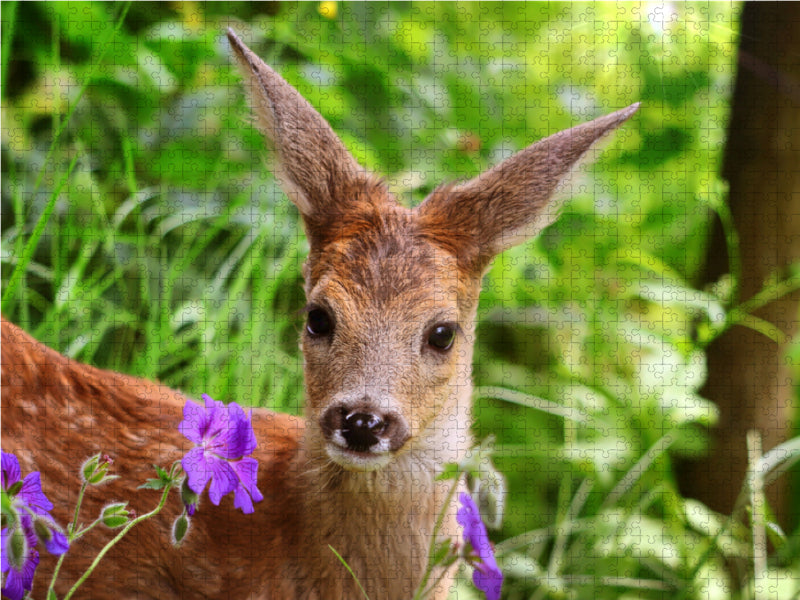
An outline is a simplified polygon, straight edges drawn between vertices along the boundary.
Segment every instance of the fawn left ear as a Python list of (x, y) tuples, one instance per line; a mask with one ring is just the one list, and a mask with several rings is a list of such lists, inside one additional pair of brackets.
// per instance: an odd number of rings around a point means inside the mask
[(436, 190), (417, 208), (423, 235), (454, 253), (465, 268), (477, 271), (484, 270), (497, 254), (535, 235), (554, 218), (548, 209), (553, 193), (594, 143), (626, 121), (640, 106), (636, 103), (624, 109), (555, 134), (532, 145), (475, 178), (464, 183), (444, 186)]

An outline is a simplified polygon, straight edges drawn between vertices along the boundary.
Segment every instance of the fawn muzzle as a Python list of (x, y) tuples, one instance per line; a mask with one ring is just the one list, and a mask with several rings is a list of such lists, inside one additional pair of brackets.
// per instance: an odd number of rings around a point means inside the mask
[(320, 426), (327, 443), (327, 453), (334, 461), (347, 468), (362, 470), (372, 470), (384, 466), (391, 459), (391, 454), (399, 450), (410, 437), (410, 428), (405, 418), (396, 411), (380, 409), (367, 399), (354, 404), (337, 404), (326, 409), (320, 419)]

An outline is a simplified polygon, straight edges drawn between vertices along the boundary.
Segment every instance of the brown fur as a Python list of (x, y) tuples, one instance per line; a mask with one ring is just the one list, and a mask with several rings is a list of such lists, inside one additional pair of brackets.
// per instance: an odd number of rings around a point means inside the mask
[[(409, 599), (423, 574), (434, 523), (449, 488), (434, 478), (445, 463), (459, 460), (470, 446), (470, 379), (475, 313), (482, 274), (494, 255), (520, 240), (523, 232), (541, 223), (553, 191), (592, 143), (630, 117), (635, 106), (551, 137), (531, 147), (470, 182), (438, 189), (418, 209), (405, 209), (395, 202), (385, 185), (357, 164), (325, 122), (295, 90), (228, 32), (260, 127), (273, 147), (277, 171), (290, 198), (300, 209), (312, 249), (305, 267), (308, 304), (326, 309), (335, 326), (331, 336), (302, 335), (306, 388), (306, 420), (255, 409), (253, 419), (258, 441), (259, 488), (266, 497), (249, 517), (234, 509), (229, 495), (217, 509), (204, 496), (186, 542), (177, 550), (169, 546), (170, 523), (181, 508), (174, 497), (157, 520), (139, 526), (106, 558), (78, 596), (89, 598), (360, 598), (355, 582), (329, 549), (330, 544), (346, 559), (372, 599)], [(2, 324), (3, 448), (19, 455), (24, 472), (41, 470), (44, 489), (56, 505), (54, 516), (67, 524), (78, 486), (77, 469), (87, 456), (100, 450), (115, 457), (120, 480), (89, 493), (84, 514), (93, 515), (110, 500), (128, 500), (140, 515), (154, 507), (159, 493), (134, 489), (151, 475), (151, 463), (165, 465), (180, 458), (190, 445), (177, 431), (185, 396), (157, 384), (75, 363), (42, 345), (5, 320)], [(364, 459), (332, 457), (329, 428), (321, 424), (326, 412), (337, 405), (396, 416), (406, 437), (377, 463), (370, 452)], [(63, 581), (72, 582), (111, 535), (98, 529), (74, 545), (66, 559)], [(458, 323), (454, 346), (442, 352), (427, 344), (428, 331), (439, 323)], [(43, 553), (34, 591), (43, 593), (55, 560)], [(443, 535), (455, 535), (454, 506), (450, 506)], [(447, 594), (446, 577), (435, 596)]]

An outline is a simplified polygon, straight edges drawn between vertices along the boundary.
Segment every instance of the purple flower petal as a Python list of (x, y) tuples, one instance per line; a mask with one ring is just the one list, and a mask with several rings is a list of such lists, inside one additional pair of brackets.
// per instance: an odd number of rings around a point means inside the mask
[(230, 461), (252, 453), (256, 445), (251, 423), (244, 411), (238, 404), (234, 403), (225, 406), (217, 402), (215, 420), (217, 426), (208, 432), (208, 448), (215, 454)]
[(187, 400), (183, 410), (184, 419), (178, 426), (179, 431), (193, 443), (198, 444), (202, 443), (202, 436), (201, 429), (207, 427), (205, 408), (189, 400)]
[(11, 532), (11, 528), (3, 528), (0, 534), (0, 548), (3, 550), (0, 553), (0, 572), (5, 573), (10, 568), (10, 564), (8, 561), (9, 553), (7, 549), (7, 545)]
[(241, 509), (246, 514), (250, 514), (254, 512), (253, 501), (258, 502), (263, 501), (263, 496), (258, 489), (256, 485), (258, 464), (255, 459), (246, 457), (237, 462), (231, 464), (239, 480), (239, 484), (235, 490), (234, 502), (234, 506)]
[(45, 547), (50, 554), (55, 555), (59, 555), (65, 553), (69, 548), (69, 544), (67, 536), (63, 533), (55, 529), (51, 529), (52, 537), (45, 543)]
[(201, 447), (195, 447), (188, 452), (184, 457), (181, 462), (182, 467), (187, 475), (187, 483), (190, 489), (197, 494), (202, 494), (205, 487), (212, 476), (212, 470), (206, 458), (204, 449)]
[(252, 410), (247, 414), (237, 403), (232, 402), (230, 406), (239, 415), (238, 422), (238, 435), (240, 446), (240, 451), (242, 456), (248, 456), (257, 448), (257, 441), (252, 426)]
[(209, 461), (213, 470), (213, 474), (209, 490), (209, 498), (214, 505), (218, 505), (222, 497), (228, 493), (235, 490), (238, 485), (238, 480), (235, 472), (229, 463), (220, 459)]
[(234, 507), (242, 510), (243, 514), (252, 514), (254, 510), (253, 502), (251, 497), (243, 486), (239, 485), (234, 491)]
[(499, 600), (501, 592), (503, 579), (502, 573), (497, 566), (484, 572), (478, 564), (473, 571), (473, 583), (477, 589), (483, 592), (488, 600)]
[(20, 480), (21, 476), (21, 472), (18, 460), (15, 455), (8, 453), (0, 452), (1, 456), (2, 472), (2, 488), (7, 491), (12, 485)]
[(36, 513), (42, 515), (49, 515), (49, 511), (53, 510), (53, 505), (42, 491), (39, 472), (32, 472), (27, 475), (23, 481), (22, 487), (17, 497), (24, 502)]
[(215, 438), (226, 426), (225, 420), (226, 412), (224, 403), (213, 400), (208, 394), (203, 394), (202, 397), (204, 401), (207, 421), (204, 428), (201, 432), (205, 440), (209, 440)]

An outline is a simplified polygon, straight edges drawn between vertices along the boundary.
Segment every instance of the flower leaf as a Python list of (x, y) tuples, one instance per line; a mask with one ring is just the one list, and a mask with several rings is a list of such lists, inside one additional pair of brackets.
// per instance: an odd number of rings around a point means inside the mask
[(438, 480), (454, 480), (460, 477), (461, 473), (461, 467), (456, 463), (448, 463), (444, 465), (442, 472), (435, 478)]
[(452, 564), (457, 558), (457, 557), (454, 551), (453, 545), (450, 539), (446, 539), (439, 542), (438, 543), (433, 553), (433, 557), (432, 564), (439, 565)]
[(159, 479), (165, 481), (169, 481), (170, 477), (167, 471), (163, 468), (158, 465), (153, 464), (153, 466)]
[(138, 489), (162, 490), (168, 484), (172, 482), (172, 478), (167, 471), (159, 466), (154, 464), (153, 467), (156, 469), (157, 479), (150, 479), (145, 482), (145, 484), (141, 485)]
[(167, 484), (168, 482), (161, 479), (148, 479), (145, 483), (139, 486), (138, 489), (142, 489), (159, 490), (163, 489)]

